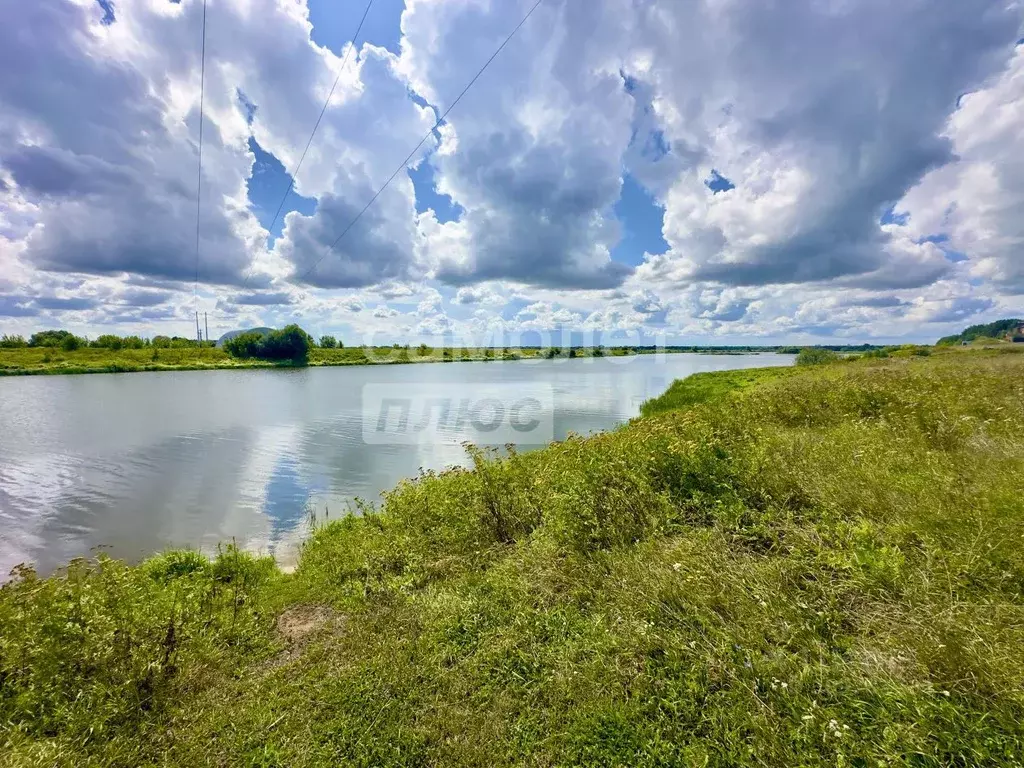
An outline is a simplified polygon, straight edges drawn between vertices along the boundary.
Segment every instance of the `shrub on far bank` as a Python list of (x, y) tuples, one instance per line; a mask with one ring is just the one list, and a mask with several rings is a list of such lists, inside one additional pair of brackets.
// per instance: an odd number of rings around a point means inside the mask
[(28, 342), (28, 347), (57, 347), (61, 346), (65, 339), (74, 335), (65, 330), (48, 330), (37, 332), (32, 334)]
[(819, 365), (835, 362), (839, 360), (839, 355), (835, 352), (828, 349), (817, 347), (809, 347), (801, 350), (797, 356), (796, 361), (796, 365), (800, 366)]
[(108, 349), (114, 351), (125, 349), (142, 349), (149, 345), (149, 341), (137, 336), (127, 336), (123, 337), (112, 334), (102, 334), (89, 344), (91, 347)]
[(177, 336), (169, 337), (162, 335), (157, 335), (150, 342), (151, 346), (162, 349), (169, 348), (182, 348), (211, 347), (215, 346), (215, 342), (206, 341), (200, 342), (195, 339), (191, 339)]
[(273, 331), (265, 335), (258, 332), (248, 332), (230, 339), (224, 343), (224, 349), (230, 356), (242, 359), (253, 358), (280, 362), (289, 361), (295, 364), (306, 364), (313, 344), (312, 337), (297, 325), (293, 324), (279, 330)]

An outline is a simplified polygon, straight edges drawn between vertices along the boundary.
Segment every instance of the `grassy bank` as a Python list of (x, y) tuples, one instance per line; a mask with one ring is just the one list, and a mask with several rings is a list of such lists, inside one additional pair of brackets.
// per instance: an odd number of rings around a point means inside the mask
[(388, 493), (382, 509), (321, 526), (305, 546), (293, 576), (228, 548), (213, 561), (176, 552), (132, 568), (108, 560), (74, 564), (67, 575), (36, 580), (29, 572), (0, 591), (0, 752), (14, 765), (456, 765), (935, 766), (1020, 765), (1024, 748), (1024, 355), (958, 352), (930, 357), (863, 360), (789, 370), (701, 375), (674, 387), (633, 423), (614, 432), (496, 461), (479, 453), (475, 469), (425, 475)]
[[(83, 348), (71, 351), (45, 347), (0, 349), (0, 376), (23, 375), (47, 375), (155, 371), (295, 367), (290, 363), (276, 363), (255, 359), (240, 359), (232, 357), (221, 348), (121, 349)], [(387, 346), (377, 347), (313, 348), (310, 352), (308, 364), (312, 366), (333, 366), (451, 362), (476, 362), (554, 357), (563, 358), (573, 357), (618, 356), (635, 354), (631, 348), (616, 348), (596, 352), (592, 349), (552, 350), (529, 348), (416, 348)]]

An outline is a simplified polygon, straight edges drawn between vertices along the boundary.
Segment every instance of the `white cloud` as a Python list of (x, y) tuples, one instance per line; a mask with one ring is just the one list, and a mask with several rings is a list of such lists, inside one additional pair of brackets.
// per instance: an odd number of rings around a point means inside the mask
[(1008, 68), (995, 78), (990, 87), (962, 96), (959, 107), (949, 120), (946, 130), (958, 159), (954, 162), (929, 174), (898, 205), (910, 215), (905, 230), (914, 238), (946, 236), (943, 246), (968, 258), (966, 270), (971, 276), (992, 284), (1003, 292), (1024, 295), (1024, 122), (1024, 43), (1017, 48)]

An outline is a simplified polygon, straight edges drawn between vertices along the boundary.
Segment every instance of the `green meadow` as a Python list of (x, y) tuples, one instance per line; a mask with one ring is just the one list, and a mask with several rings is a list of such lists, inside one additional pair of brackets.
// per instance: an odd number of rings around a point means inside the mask
[(0, 751), (5, 765), (72, 766), (1012, 766), (1024, 761), (1024, 356), (1008, 345), (1006, 351), (950, 350), (817, 362), (788, 369), (702, 374), (678, 383), (620, 430), (500, 457), (474, 450), (474, 467), (411, 479), (349, 517), (318, 521), (293, 574), (229, 546), (216, 553), (167, 552), (135, 566), (99, 557), (44, 578), (25, 568), (0, 590)]

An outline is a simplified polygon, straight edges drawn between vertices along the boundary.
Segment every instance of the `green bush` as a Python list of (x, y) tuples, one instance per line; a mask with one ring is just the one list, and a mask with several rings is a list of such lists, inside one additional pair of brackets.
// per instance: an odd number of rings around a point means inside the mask
[(111, 334), (104, 334), (99, 336), (91, 342), (90, 346), (97, 348), (102, 348), (116, 351), (122, 349), (124, 345), (121, 337)]
[(263, 340), (261, 351), (257, 356), (264, 359), (305, 364), (308, 360), (310, 350), (313, 345), (311, 337), (297, 325), (293, 324), (272, 332)]
[(10, 335), (4, 334), (0, 339), (0, 348), (14, 349), (15, 348), (23, 348), (29, 345), (21, 335)]
[(259, 357), (263, 347), (264, 334), (256, 331), (252, 331), (240, 334), (224, 342), (223, 347), (226, 352), (233, 357), (244, 359), (254, 358)]
[(33, 347), (60, 347), (65, 339), (73, 334), (65, 330), (48, 330), (39, 332), (33, 333), (28, 342), (28, 346)]
[(312, 338), (297, 325), (292, 324), (280, 330), (272, 331), (265, 335), (257, 331), (251, 331), (227, 340), (224, 344), (225, 351), (232, 356), (242, 359), (254, 358), (280, 362), (288, 361), (294, 364), (307, 364), (313, 344)]
[(337, 347), (337, 340), (334, 336), (328, 335), (323, 335), (320, 340), (320, 347), (326, 349), (333, 349)]
[(274, 564), (228, 548), (212, 564), (195, 553), (167, 553), (135, 569), (101, 556), (96, 562), (74, 561), (65, 574), (42, 579), (23, 567), (0, 590), (0, 717), (6, 726), (30, 737), (58, 737), (81, 747), (94, 742), (105, 742), (161, 714), (170, 702), (204, 686), (208, 668), (228, 661), (233, 654), (269, 643), (269, 626), (258, 610), (256, 598)]
[(839, 355), (835, 352), (831, 350), (819, 347), (809, 347), (801, 350), (796, 359), (796, 364), (800, 366), (820, 365), (835, 362), (839, 360)]

